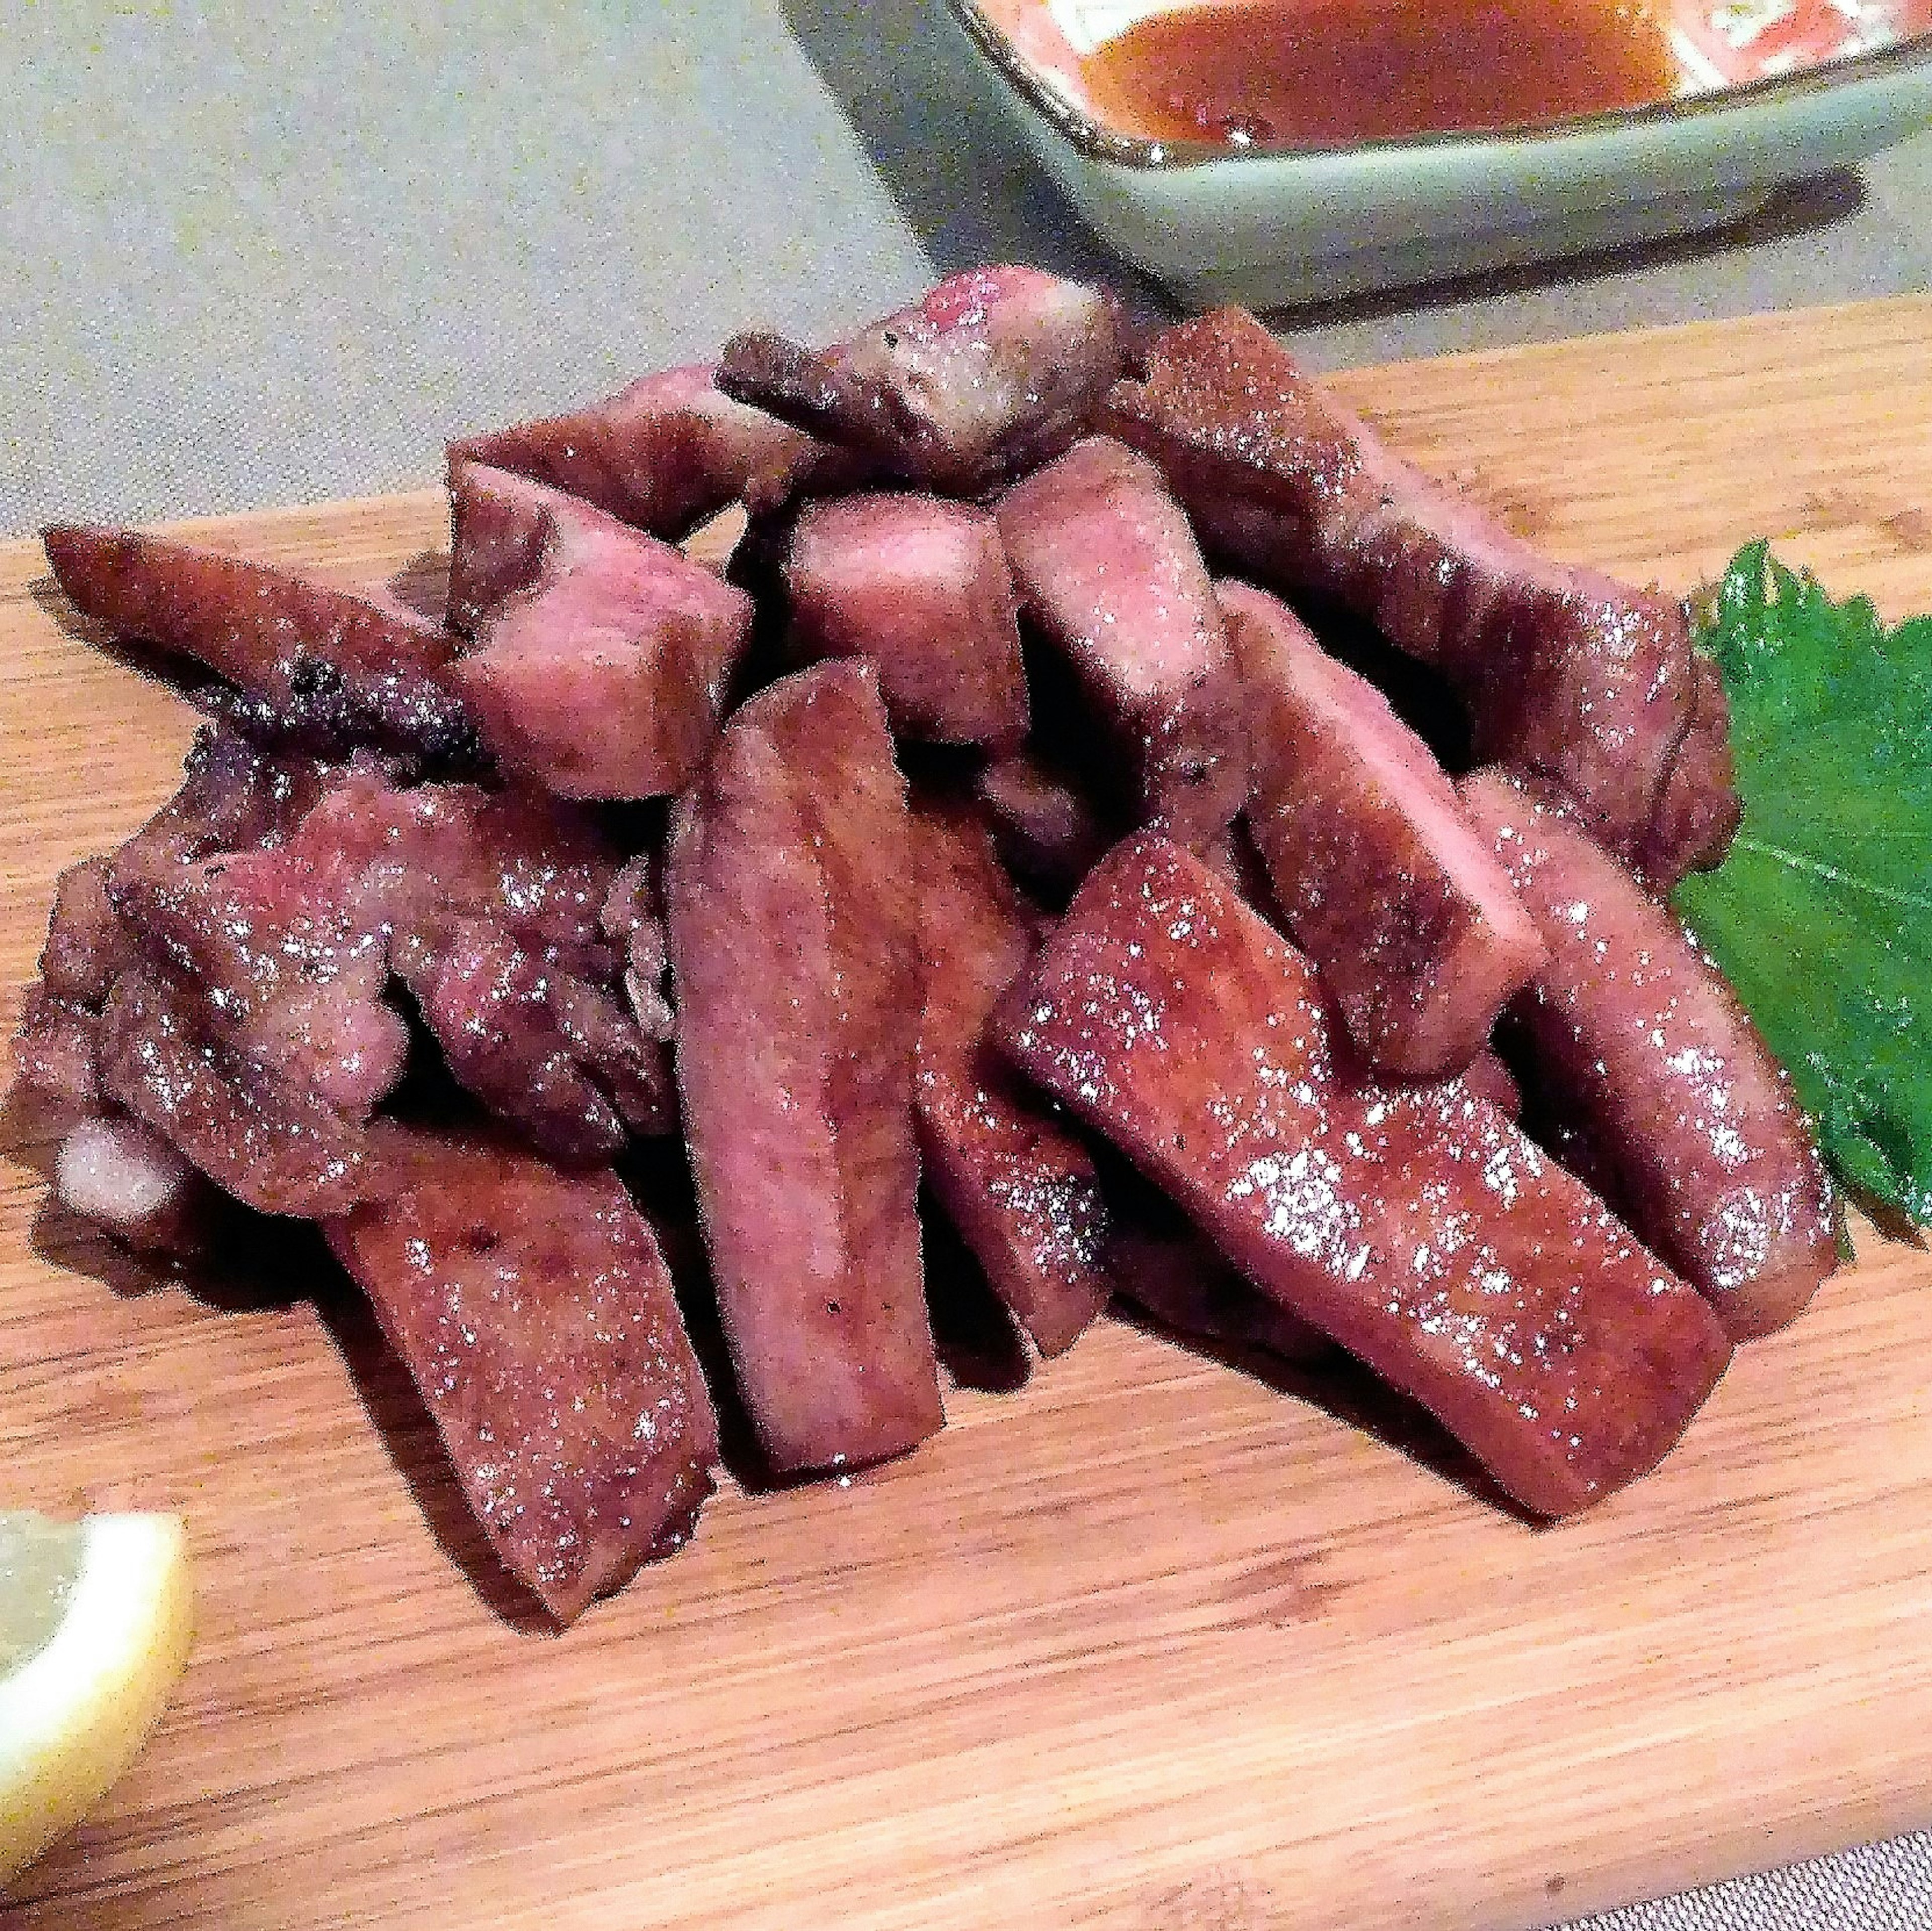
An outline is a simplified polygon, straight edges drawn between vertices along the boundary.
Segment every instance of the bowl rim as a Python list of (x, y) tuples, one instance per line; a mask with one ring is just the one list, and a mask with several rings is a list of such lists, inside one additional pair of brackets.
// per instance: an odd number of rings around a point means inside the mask
[(980, 0), (946, 0), (954, 19), (1017, 94), (1087, 159), (1150, 172), (1166, 172), (1208, 166), (1424, 151), (1456, 146), (1544, 145), (1624, 127), (1676, 124), (1830, 90), (1932, 62), (1932, 29), (1912, 35), (1889, 46), (1819, 62), (1796, 71), (1638, 106), (1614, 109), (1505, 128), (1438, 131), (1330, 145), (1273, 142), (1239, 145), (1204, 139), (1163, 140), (1128, 133), (1084, 111), (1048, 83), (1040, 70), (985, 12)]

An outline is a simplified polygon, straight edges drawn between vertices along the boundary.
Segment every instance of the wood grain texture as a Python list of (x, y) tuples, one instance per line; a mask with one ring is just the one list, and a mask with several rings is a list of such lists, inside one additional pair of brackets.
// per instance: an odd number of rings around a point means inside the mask
[[(442, 1927), (1097, 1926), (1132, 1931), (1411, 1924), (1502, 1931), (1932, 1822), (1932, 1432), (1925, 1424), (1932, 1261), (1870, 1238), (1796, 1330), (1743, 1352), (1684, 1446), (1655, 1477), (1562, 1529), (1534, 1530), (1312, 1399), (1108, 1321), (1014, 1396), (949, 1391), (947, 1430), (911, 1459), (850, 1481), (716, 1501), (691, 1547), (557, 1639), (524, 1626), (491, 1573), (415, 1399), (351, 1294), (308, 1249), (161, 1281), (41, 1204), (46, 1151), (16, 1108), (0, 1197), (0, 1503), (185, 1510), (202, 1579), (200, 1644), (181, 1694), (146, 1756), (94, 1822), (23, 1879), (0, 1915), (6, 1931), (201, 1926)], [(1893, 613), (1932, 607), (1932, 301), (1916, 300), (1355, 373), (1336, 380), (1408, 451), (1467, 481), (1552, 550), (1686, 589), (1757, 532)], [(57, 869), (126, 832), (170, 789), (189, 724), (172, 696), (64, 634), (36, 599), (37, 552), (0, 551), (0, 982), (28, 975)], [(442, 540), (441, 505), (428, 495), (202, 525), (248, 551), (369, 577)]]

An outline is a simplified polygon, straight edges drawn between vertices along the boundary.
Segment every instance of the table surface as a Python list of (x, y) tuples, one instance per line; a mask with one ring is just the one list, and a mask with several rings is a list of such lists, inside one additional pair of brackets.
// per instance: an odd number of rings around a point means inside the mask
[[(961, 80), (926, 58), (932, 0), (657, 0), (655, 4), (361, 10), (344, 15), (85, 0), (0, 7), (12, 58), (0, 142), (0, 533), (60, 516), (134, 520), (362, 493), (434, 480), (448, 434), (573, 402), (653, 366), (707, 355), (731, 328), (755, 322), (818, 337), (895, 304), (942, 270), (995, 256), (1116, 279), (1151, 313), (1162, 298), (1109, 261), (1003, 129), (970, 107)], [(1849, 172), (1804, 185), (1737, 233), (1274, 318), (1318, 368), (1932, 287), (1932, 130)], [(1932, 1921), (1932, 1840), (1911, 1839), (1593, 1921), (1608, 1931), (1767, 1931), (1789, 1925), (1903, 1927)]]

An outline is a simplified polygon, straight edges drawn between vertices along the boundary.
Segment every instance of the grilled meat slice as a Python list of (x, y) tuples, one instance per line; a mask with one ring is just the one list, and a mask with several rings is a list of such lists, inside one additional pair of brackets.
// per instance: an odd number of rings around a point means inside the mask
[(667, 859), (665, 892), (676, 1010), (676, 1062), (686, 1131), (726, 1338), (747, 1406), (766, 1453), (784, 1470), (870, 1461), (908, 1449), (937, 1430), (943, 1419), (921, 1273), (912, 1092), (922, 985), (904, 795), (872, 671), (845, 660), (792, 675), (752, 698), (733, 718), (704, 776), (679, 804)]
[[(1543, 556), (1485, 511), (1394, 455), (1360, 420), (1305, 376), (1267, 328), (1240, 310), (1224, 310), (1178, 325), (1152, 346), (1146, 378), (1117, 385), (1103, 414), (1108, 430), (1158, 460), (1213, 550), (1272, 586), (1319, 591), (1375, 622), (1396, 646), (1441, 670), (1469, 707), (1478, 757), (1547, 775), (1574, 799), (1594, 836), (1625, 855), (1646, 838), (1696, 699), (1687, 619), (1676, 601)], [(1722, 771), (1701, 763), (1684, 782), (1721, 788)]]
[(1735, 1340), (1762, 1335), (1792, 1320), (1837, 1264), (1834, 1202), (1828, 1177), (1789, 1081), (1726, 983), (1672, 917), (1562, 809), (1498, 772), (1478, 772), (1463, 781), (1463, 799), (1543, 931), (1549, 955), (1512, 1015), (1526, 1036), (1540, 1099), (1580, 1124), (1586, 1141), (1614, 1175), (1613, 1196), (1638, 1233), (1708, 1297)]
[(498, 763), (564, 797), (635, 800), (673, 793), (687, 784), (716, 738), (728, 681), (751, 631), (752, 600), (670, 547), (560, 493), (500, 471), (459, 463), (451, 472), (454, 523), (452, 602), (477, 637), (476, 647), (448, 669), (448, 682), (464, 697)]
[(1058, 1111), (1018, 1078), (987, 1037), (988, 1019), (1000, 996), (1031, 958), (1036, 925), (1000, 867), (982, 823), (964, 811), (920, 800), (914, 812), (926, 979), (917, 1058), (916, 1109), (927, 1183), (983, 1269), (988, 1283), (1045, 1356), (1063, 1352), (1105, 1307), (1114, 1286), (1099, 1260), (1109, 1232), (1108, 1211), (1091, 1157)]
[(1742, 821), (1743, 805), (1735, 787), (1728, 701), (1720, 667), (1702, 650), (1693, 650), (1695, 688), (1690, 723), (1666, 772), (1651, 825), (1633, 856), (1633, 868), (1660, 898), (1666, 898), (1687, 872), (1714, 868), (1721, 863)]
[(390, 601), (380, 601), (274, 568), (136, 531), (58, 525), (44, 532), (45, 550), (62, 589), (81, 611), (117, 631), (193, 658), (224, 677), (252, 700), (228, 707), (228, 715), (250, 735), (329, 755), (363, 743), (440, 766), (476, 765), (481, 756), (472, 720), (444, 679), (456, 640), (443, 627)]
[(1541, 960), (1543, 944), (1501, 866), (1464, 817), (1451, 784), (1429, 750), (1370, 683), (1327, 655), (1292, 611), (1267, 593), (1229, 583), (1220, 592), (1249, 709), (1256, 775), (1246, 817), (1288, 933), (1315, 965), (1355, 1042), (1371, 1061), (1406, 1078), (1444, 1077), (1468, 1066), (1487, 1040), (1499, 1011)]
[(1028, 1073), (1118, 1145), (1180, 1204), (1255, 1284), (1429, 1408), (1520, 1503), (1545, 1516), (1570, 1514), (1648, 1470), (1676, 1440), (1729, 1360), (1730, 1342), (1707, 1304), (1648, 1253), (1594, 1197), (1460, 1082), (1382, 1088), (1340, 1072), (1312, 970), (1197, 859), (1172, 842), (1143, 834), (1116, 850), (1090, 877), (994, 1021), (1004, 1044)]
[(712, 366), (681, 367), (643, 377), (601, 402), (566, 413), (466, 438), (448, 446), (452, 471), (466, 463), (490, 466), (562, 490), (638, 529), (672, 541), (743, 495), (757, 478), (808, 466), (823, 451), (812, 438), (765, 412), (732, 400), (715, 385)]
[(1025, 738), (1029, 718), (1012, 580), (994, 519), (982, 510), (927, 495), (884, 492), (814, 501), (804, 506), (792, 527), (782, 568), (788, 614), (787, 652), (799, 664), (831, 657), (869, 657), (878, 667), (883, 697), (895, 730), (906, 736), (951, 744), (1012, 747)]
[(248, 1057), (211, 1029), (206, 1005), (153, 972), (138, 967), (120, 975), (107, 999), (99, 1022), (98, 1057), (103, 1093), (147, 1124), (224, 1189), (262, 1213), (315, 1218), (344, 1211), (380, 1190), (376, 1135), (305, 1088)]
[(659, 1041), (646, 1039), (629, 1013), (599, 988), (524, 949), (498, 922), (459, 919), (438, 934), (434, 943), (412, 949), (405, 978), (457, 1081), (553, 1159), (571, 1165), (608, 1164), (626, 1144), (627, 1129), (648, 1135), (674, 1131), (676, 1120), (668, 1057)]
[(384, 934), (368, 920), (352, 915), (305, 858), (284, 847), (172, 862), (137, 848), (119, 853), (110, 869), (106, 895), (136, 946), (185, 994), (207, 1006), (202, 1029), (352, 1120), (364, 1120), (401, 1078), (409, 1045), (407, 1026), (384, 997), (389, 969)]
[(727, 394), (764, 409), (869, 460), (881, 475), (955, 495), (979, 495), (1064, 449), (1083, 430), (1126, 357), (1120, 305), (1110, 292), (1059, 279), (1029, 268), (1006, 265), (965, 271), (943, 280), (916, 304), (872, 324), (844, 343), (814, 352), (771, 334), (742, 334), (727, 344), (716, 379)]
[(1163, 823), (1186, 841), (1212, 835), (1232, 819), (1247, 793), (1250, 766), (1238, 685), (1213, 587), (1188, 522), (1153, 464), (1107, 438), (1088, 438), (1015, 486), (998, 505), (998, 525), (1028, 615), (1072, 668), (1088, 707), (1127, 774), (1128, 807), (1138, 819)]
[(474, 1513), (507, 1568), (566, 1624), (648, 1559), (682, 1545), (712, 1486), (717, 1448), (716, 1422), (653, 1231), (610, 1172), (560, 1174), (527, 1153), (418, 1133), (396, 1150), (396, 1165), (406, 1177), (392, 1196), (326, 1224), (330, 1247), (366, 1292), (438, 1429)]

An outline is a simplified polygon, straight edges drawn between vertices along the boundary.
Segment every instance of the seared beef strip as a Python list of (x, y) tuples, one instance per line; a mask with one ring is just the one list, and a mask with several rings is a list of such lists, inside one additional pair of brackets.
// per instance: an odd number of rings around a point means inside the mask
[(526, 1153), (418, 1135), (400, 1152), (406, 1180), (393, 1197), (327, 1224), (330, 1246), (367, 1293), (439, 1430), (472, 1510), (507, 1568), (565, 1624), (649, 1558), (682, 1546), (712, 1485), (718, 1443), (715, 1418), (654, 1234), (615, 1177), (607, 1171), (562, 1175)]
[(499, 763), (563, 796), (633, 800), (676, 792), (688, 782), (716, 737), (728, 680), (751, 631), (752, 600), (669, 546), (561, 493), (499, 470), (457, 463), (450, 475), (454, 514), (452, 604), (477, 634), (477, 646), (447, 670)]
[(1444, 1077), (1466, 1067), (1486, 1041), (1500, 1009), (1542, 959), (1543, 944), (1504, 871), (1461, 812), (1452, 784), (1422, 740), (1399, 720), (1379, 691), (1325, 653), (1296, 616), (1274, 598), (1240, 584), (1224, 583), (1219, 592), (1248, 706), (1255, 782), (1246, 817), (1288, 931), (1316, 966), (1356, 1043), (1372, 1062), (1406, 1078)]
[[(1593, 835), (1621, 854), (1632, 853), (1646, 836), (1696, 700), (1688, 619), (1676, 601), (1542, 556), (1476, 505), (1424, 475), (1387, 449), (1366, 424), (1305, 376), (1266, 328), (1241, 310), (1225, 310), (1178, 325), (1153, 346), (1146, 379), (1117, 385), (1104, 414), (1108, 430), (1159, 460), (1211, 548), (1271, 584), (1320, 591), (1376, 622), (1394, 643), (1444, 672), (1470, 707), (1478, 756), (1549, 775), (1576, 801)], [(1721, 793), (1722, 771), (1702, 761), (1683, 781), (1688, 788)], [(1714, 824), (1724, 810), (1720, 794), (1707, 800)]]
[(1108, 291), (1064, 280), (1029, 268), (1006, 265), (965, 271), (946, 278), (914, 304), (870, 325), (842, 345), (813, 352), (770, 334), (742, 334), (728, 343), (716, 377), (721, 389), (870, 459), (885, 475), (950, 493), (974, 496), (995, 487), (1063, 449), (1082, 430), (1125, 360), (1124, 322), (1119, 302)]
[(69, 868), (58, 879), (48, 937), (40, 961), (40, 983), (27, 992), (16, 1051), (21, 1075), (29, 1086), (68, 1108), (92, 1112), (101, 1104), (96, 1049), (100, 1010), (116, 977), (141, 956), (137, 938), (115, 909), (109, 886), (116, 867), (145, 865), (159, 868), (191, 862), (212, 851), (242, 849), (274, 841), (283, 835), (316, 795), (320, 771), (310, 760), (272, 758), (238, 737), (204, 727), (190, 748), (182, 789), (114, 854), (94, 856)]
[(928, 1184), (982, 1267), (990, 1285), (1046, 1356), (1061, 1353), (1102, 1310), (1114, 1287), (1099, 1260), (1108, 1231), (1107, 1210), (1091, 1158), (1058, 1111), (1018, 1079), (986, 1037), (988, 1017), (1002, 993), (1030, 959), (1036, 924), (1000, 868), (983, 824), (962, 809), (920, 800), (913, 811), (926, 979), (916, 1086), (919, 1137)]
[(570, 805), (527, 790), (489, 791), (466, 784), (396, 787), (370, 765), (358, 763), (332, 782), (290, 841), (290, 850), (340, 880), (346, 901), (387, 928), (398, 955), (459, 917), (500, 922), (527, 951), (594, 978), (615, 970), (616, 951), (602, 933), (599, 916), (619, 868), (620, 857), (589, 817)]
[(921, 1273), (912, 1087), (923, 986), (904, 793), (873, 672), (860, 662), (841, 660), (784, 678), (736, 713), (706, 773), (676, 811), (666, 868), (668, 926), (676, 1003), (676, 1063), (688, 1143), (724, 1327), (742, 1393), (764, 1450), (781, 1470), (867, 1462), (909, 1448), (939, 1429), (943, 1418)]
[(362, 743), (443, 766), (478, 763), (480, 748), (470, 716), (443, 679), (456, 640), (440, 625), (406, 610), (270, 568), (136, 531), (58, 525), (44, 532), (46, 550), (61, 588), (82, 612), (118, 632), (192, 658), (227, 679), (252, 700), (229, 707), (230, 717), (250, 735), (331, 754)]
[(1050, 768), (1032, 753), (1022, 751), (991, 760), (975, 778), (974, 793), (986, 810), (999, 853), (1009, 870), (1028, 886), (1063, 902), (1111, 842), (1107, 826), (1089, 799), (1069, 776)]
[(1325, 1009), (1311, 967), (1196, 858), (1172, 842), (1144, 833), (1116, 850), (1090, 877), (994, 1022), (1024, 1069), (1126, 1152), (1262, 1290), (1336, 1339), (1432, 1412), (1523, 1506), (1546, 1516), (1570, 1514), (1652, 1468), (1676, 1441), (1728, 1361), (1730, 1343), (1706, 1302), (1648, 1254), (1596, 1199), (1460, 1082), (1380, 1089), (1337, 1075)]
[(68, 1210), (92, 1221), (130, 1247), (168, 1257), (190, 1257), (204, 1250), (218, 1225), (221, 1198), (211, 1183), (180, 1155), (169, 1141), (136, 1120), (96, 1117), (77, 1122), (62, 1140), (56, 1157), (54, 1186), (57, 1198)]
[(1544, 1099), (1574, 1114), (1616, 1175), (1615, 1197), (1639, 1233), (1708, 1297), (1734, 1339), (1761, 1336), (1795, 1318), (1838, 1261), (1832, 1189), (1790, 1082), (1728, 986), (1668, 912), (1587, 836), (1568, 814), (1498, 772), (1479, 772), (1463, 781), (1463, 799), (1542, 929), (1549, 955), (1514, 1015), (1529, 1040), (1537, 1084)]
[(260, 1212), (314, 1218), (345, 1210), (379, 1189), (372, 1129), (358, 1125), (316, 1094), (248, 1057), (211, 1030), (207, 1005), (147, 969), (136, 967), (118, 976), (100, 1017), (98, 1048), (100, 1083), (106, 1096), (149, 1125), (216, 1183)]
[(883, 697), (895, 730), (903, 736), (951, 744), (1011, 747), (1025, 738), (1029, 719), (1012, 579), (993, 518), (984, 511), (926, 495), (886, 493), (814, 501), (804, 506), (792, 528), (782, 568), (788, 610), (787, 654), (798, 664), (828, 657), (868, 656), (877, 664)]
[(574, 412), (458, 440), (448, 447), (452, 470), (466, 463), (484, 464), (556, 487), (654, 535), (674, 541), (745, 493), (756, 478), (808, 466), (823, 451), (812, 438), (769, 414), (730, 400), (716, 386), (710, 364), (676, 368), (642, 378), (604, 400)]
[(1126, 771), (1130, 808), (1139, 819), (1162, 821), (1185, 840), (1210, 836), (1228, 823), (1246, 795), (1250, 769), (1240, 692), (1214, 589), (1187, 520), (1153, 464), (1106, 438), (1088, 438), (1015, 486), (998, 505), (998, 526), (1028, 615), (1072, 667), (1089, 709)]

